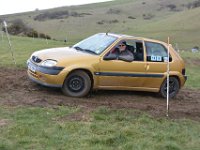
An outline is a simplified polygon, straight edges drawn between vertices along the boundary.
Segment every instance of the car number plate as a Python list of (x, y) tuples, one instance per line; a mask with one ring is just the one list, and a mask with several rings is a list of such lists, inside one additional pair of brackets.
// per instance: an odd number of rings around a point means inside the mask
[(36, 72), (36, 67), (29, 65), (28, 64), (28, 69), (32, 71), (32, 72)]

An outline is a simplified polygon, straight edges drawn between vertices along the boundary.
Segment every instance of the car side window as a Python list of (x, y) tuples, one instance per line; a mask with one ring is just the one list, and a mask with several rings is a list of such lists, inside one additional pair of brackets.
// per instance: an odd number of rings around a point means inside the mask
[(168, 57), (167, 50), (162, 44), (151, 42), (145, 42), (146, 50), (147, 57), (147, 61), (154, 62), (163, 62), (167, 60), (167, 55)]
[(135, 54), (134, 52), (135, 57), (135, 61), (144, 61), (144, 53), (143, 42), (139, 41), (136, 41), (135, 44)]
[(134, 40), (128, 39), (127, 40), (123, 40), (121, 41), (117, 44), (116, 45), (107, 55), (107, 56), (111, 54), (117, 53), (118, 56), (120, 56), (120, 49), (119, 45), (120, 46), (122, 42), (124, 42), (126, 46), (126, 48), (129, 52), (129, 56), (130, 54), (132, 58), (133, 56), (133, 61), (144, 61), (144, 53), (143, 42), (138, 40)]

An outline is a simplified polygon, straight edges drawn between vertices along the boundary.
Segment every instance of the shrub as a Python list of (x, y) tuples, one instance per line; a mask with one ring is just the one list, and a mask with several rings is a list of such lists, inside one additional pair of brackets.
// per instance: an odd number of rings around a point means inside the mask
[[(16, 19), (12, 21), (11, 20), (11, 25), (8, 27), (7, 28), (9, 33), (13, 35), (17, 35), (23, 33), (24, 32), (28, 32), (26, 31), (30, 30), (30, 28), (26, 26), (22, 20), (20, 19)], [(5, 31), (5, 28), (3, 28), (3, 31)]]
[(110, 19), (109, 24), (115, 23), (118, 23), (119, 22), (116, 18), (115, 20), (111, 20)]
[(50, 39), (52, 38), (48, 35), (46, 35), (46, 39)]
[(198, 46), (194, 46), (193, 49), (199, 50), (199, 47)]
[(177, 11), (177, 6), (173, 4), (170, 4), (165, 7), (167, 7), (171, 10), (169, 11)]
[(136, 18), (132, 16), (128, 16), (129, 19), (136, 19)]
[(43, 33), (39, 33), (39, 38), (47, 39), (51, 39), (51, 37), (50, 36)]
[(98, 21), (97, 24), (101, 25), (105, 24), (104, 23), (103, 19), (102, 21)]
[(197, 1), (191, 2), (185, 5), (188, 9), (192, 9), (195, 8), (200, 7), (200, 0), (195, 0)]
[(70, 15), (74, 17), (80, 17), (80, 14), (76, 12), (71, 12)]
[(121, 10), (119, 9), (110, 9), (105, 13), (110, 14), (120, 14), (121, 12)]
[(111, 24), (120, 22), (116, 19), (112, 20), (102, 20), (97, 22), (97, 24), (101, 25), (104, 24)]
[(152, 14), (143, 14), (143, 19), (148, 20), (150, 20), (156, 16)]
[(79, 13), (74, 11), (70, 13), (68, 10), (66, 10), (64, 11), (48, 12), (43, 13), (38, 15), (34, 17), (34, 20), (40, 21), (44, 21), (50, 19), (62, 19), (66, 18), (70, 16), (75, 17), (84, 17), (86, 15), (93, 15), (90, 13)]
[(46, 12), (42, 14), (40, 14), (34, 17), (34, 20), (40, 21), (44, 21), (50, 19), (63, 19), (65, 16), (65, 18), (69, 16), (69, 14), (68, 10), (64, 10), (66, 11), (61, 11), (53, 12), (49, 13), (51, 12)]
[(25, 33), (26, 36), (31, 37), (38, 38), (39, 37), (38, 32), (34, 30), (30, 30), (30, 31)]
[(39, 33), (39, 37), (42, 38), (46, 39), (46, 35), (43, 33)]
[[(48, 35), (43, 34), (45, 33), (39, 33), (35, 30), (31, 28), (24, 24), (24, 23), (21, 19), (17, 19), (10, 22), (13, 23), (7, 28), (9, 33), (9, 34), (14, 35), (23, 35), (28, 37), (41, 38), (50, 39), (52, 38)], [(5, 31), (5, 28), (3, 28), (3, 31)]]

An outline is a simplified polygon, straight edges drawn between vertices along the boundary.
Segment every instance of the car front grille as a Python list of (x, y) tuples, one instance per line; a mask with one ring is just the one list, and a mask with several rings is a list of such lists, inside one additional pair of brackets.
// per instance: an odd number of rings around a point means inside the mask
[(39, 78), (39, 76), (34, 72), (30, 70), (28, 70), (30, 74), (31, 75), (36, 78)]

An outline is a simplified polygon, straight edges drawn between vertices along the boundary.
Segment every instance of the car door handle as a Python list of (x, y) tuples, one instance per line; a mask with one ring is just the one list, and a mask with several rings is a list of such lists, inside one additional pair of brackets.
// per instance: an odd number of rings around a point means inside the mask
[(145, 66), (146, 71), (149, 70), (149, 66), (150, 68), (149, 64), (146, 64), (146, 68)]

